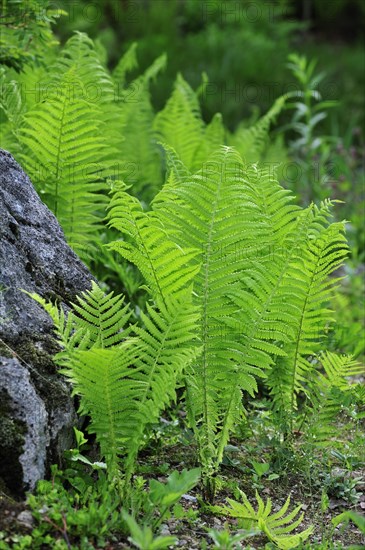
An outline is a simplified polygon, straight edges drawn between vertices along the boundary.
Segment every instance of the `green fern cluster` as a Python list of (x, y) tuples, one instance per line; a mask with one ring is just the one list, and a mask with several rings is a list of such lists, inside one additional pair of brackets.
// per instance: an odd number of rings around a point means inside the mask
[[(269, 153), (266, 146), (269, 127), (283, 107), (287, 98), (279, 98), (269, 112), (249, 128), (240, 125), (234, 134), (226, 131), (219, 113), (207, 125), (200, 114), (199, 95), (206, 82), (195, 92), (179, 74), (165, 108), (155, 115), (150, 101), (149, 86), (167, 62), (163, 55), (143, 74), (128, 83), (127, 73), (136, 67), (136, 45), (132, 45), (111, 75), (89, 37), (77, 32), (62, 49), (47, 75), (53, 86), (41, 100), (22, 98), (21, 84), (32, 82), (34, 75), (26, 71), (16, 79), (5, 71), (3, 78), (14, 93), (5, 95), (1, 105), (7, 117), (3, 143), (22, 161), (39, 190), (58, 217), (72, 246), (85, 258), (98, 255), (118, 275), (130, 296), (145, 291), (146, 305), (141, 310), (124, 304), (124, 296), (103, 293), (97, 286), (80, 298), (69, 316), (49, 305), (63, 350), (57, 358), (81, 399), (82, 410), (91, 416), (93, 429), (113, 475), (121, 464), (127, 481), (132, 473), (135, 460), (149, 426), (174, 397), (177, 384), (184, 385), (188, 422), (194, 433), (207, 497), (214, 496), (214, 480), (231, 434), (243, 414), (242, 399), (245, 392), (254, 397), (259, 379), (271, 395), (273, 415), (286, 438), (303, 424), (300, 403), (304, 395), (314, 418), (318, 409), (327, 427), (336, 414), (333, 402), (339, 391), (344, 399), (348, 393), (346, 377), (359, 371), (351, 359), (322, 354), (332, 319), (328, 304), (340, 279), (334, 275), (347, 256), (344, 222), (331, 223), (331, 201), (301, 209), (263, 162)], [(39, 67), (37, 79), (45, 78), (45, 67)]]
[(202, 351), (185, 372), (186, 399), (189, 422), (195, 433), (208, 496), (214, 493), (214, 478), (232, 429), (242, 414), (242, 390), (253, 396), (257, 388), (257, 378), (265, 378), (272, 395), (274, 407), (284, 419), (285, 431), (294, 431), (298, 396), (305, 392), (311, 399), (316, 383), (314, 358), (323, 347), (323, 341), (331, 314), (326, 305), (339, 279), (327, 277), (340, 266), (347, 254), (343, 223), (329, 223), (331, 202), (302, 209), (295, 206), (289, 193), (265, 170), (245, 164), (234, 149), (225, 146), (218, 150), (192, 175), (170, 145), (165, 148), (170, 169), (165, 185), (153, 201), (151, 211), (143, 213), (141, 205), (124, 190), (119, 190), (111, 200), (109, 223), (122, 232), (122, 238), (109, 245), (135, 264), (144, 276), (151, 298), (156, 301), (180, 292), (188, 276), (193, 279), (193, 301), (200, 314), (196, 332)]

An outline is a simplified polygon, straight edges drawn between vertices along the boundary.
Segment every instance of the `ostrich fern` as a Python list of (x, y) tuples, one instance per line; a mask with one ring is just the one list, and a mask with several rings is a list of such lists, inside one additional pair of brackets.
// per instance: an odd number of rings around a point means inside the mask
[[(166, 58), (162, 56), (127, 86), (127, 73), (137, 65), (134, 44), (110, 75), (88, 38), (79, 32), (68, 41), (49, 72), (54, 88), (41, 100), (22, 100), (17, 82), (5, 78), (16, 95), (5, 95), (1, 105), (7, 119), (5, 136), (59, 220), (71, 245), (85, 258), (105, 244), (102, 256), (110, 266), (116, 266), (118, 254), (124, 264), (114, 268), (122, 280), (128, 268), (138, 269), (145, 285), (140, 289), (138, 277), (129, 284), (130, 292), (146, 290), (148, 302), (135, 325), (128, 324), (131, 312), (121, 296), (105, 295), (97, 286), (81, 298), (69, 316), (49, 305), (63, 350), (57, 359), (81, 396), (81, 409), (91, 415), (93, 429), (113, 474), (122, 465), (128, 481), (146, 430), (173, 397), (176, 384), (184, 382), (188, 421), (194, 432), (207, 496), (213, 498), (215, 476), (231, 433), (242, 414), (243, 391), (254, 397), (258, 378), (269, 387), (274, 410), (280, 412), (284, 434), (294, 431), (299, 399), (304, 393), (314, 406), (322, 388), (318, 374), (319, 356), (332, 317), (327, 305), (339, 279), (333, 276), (348, 254), (343, 223), (330, 223), (331, 202), (301, 208), (295, 205), (292, 195), (280, 185), (274, 175), (261, 167), (269, 126), (284, 106), (285, 98), (279, 98), (267, 114), (249, 128), (240, 126), (233, 136), (225, 130), (220, 113), (207, 125), (202, 121), (198, 93), (179, 74), (172, 94), (164, 109), (155, 115), (149, 98), (149, 84), (165, 66)], [(337, 362), (328, 356), (323, 368)], [(101, 99), (90, 95), (94, 85)], [(108, 209), (107, 190), (113, 189)]]
[[(172, 148), (166, 145), (168, 178), (160, 193), (154, 199), (152, 212), (143, 213), (138, 201), (130, 198), (125, 191), (117, 192), (111, 202), (110, 223), (125, 236), (110, 245), (139, 268), (145, 278), (152, 297), (156, 300), (165, 299), (182, 289), (187, 276), (193, 283), (194, 302), (200, 314), (198, 336), (203, 350), (185, 373), (186, 396), (189, 421), (194, 430), (208, 496), (214, 492), (213, 480), (232, 429), (242, 413), (241, 403), (242, 391), (255, 395), (257, 377), (268, 377), (274, 398), (285, 410), (293, 408), (308, 356), (316, 350), (305, 343), (312, 338), (313, 327), (321, 331), (327, 321), (326, 309), (320, 305), (327, 300), (333, 287), (325, 278), (340, 265), (347, 253), (342, 224), (328, 224), (330, 204), (302, 209), (294, 205), (291, 195), (278, 184), (268, 172), (245, 164), (234, 149), (224, 147), (214, 153), (198, 172), (192, 175)], [(170, 251), (180, 261), (169, 260)]]
[(106, 460), (110, 477), (118, 476), (121, 465), (124, 476), (124, 493), (128, 492), (129, 481), (134, 470), (137, 453), (143, 443), (146, 431), (151, 424), (158, 421), (160, 412), (175, 398), (175, 389), (179, 376), (200, 351), (194, 340), (198, 315), (197, 308), (191, 303), (191, 291), (184, 292), (176, 299), (166, 298), (164, 303), (157, 299), (155, 306), (147, 304), (147, 312), (141, 314), (141, 326), (132, 325), (123, 329), (129, 318), (128, 306), (121, 307), (125, 298), (110, 294), (106, 296), (94, 282), (92, 290), (82, 294), (74, 308), (76, 315), (72, 312), (65, 318), (64, 312), (35, 294), (30, 295), (43, 305), (54, 320), (56, 334), (63, 350), (54, 358), (72, 383), (75, 393), (81, 396), (80, 412), (91, 417), (90, 433), (95, 433), (103, 456)]

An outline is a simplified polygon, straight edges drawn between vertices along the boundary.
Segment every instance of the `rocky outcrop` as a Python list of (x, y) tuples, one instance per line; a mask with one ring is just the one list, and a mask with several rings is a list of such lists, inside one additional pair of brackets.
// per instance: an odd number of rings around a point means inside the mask
[(58, 373), (52, 359), (57, 348), (52, 336), (52, 321), (40, 306), (21, 290), (36, 292), (47, 299), (56, 300), (66, 307), (83, 290), (90, 288), (91, 274), (67, 244), (56, 218), (41, 201), (27, 176), (9, 153), (0, 149), (0, 490), (22, 496), (26, 490), (33, 489), (37, 480), (45, 476), (50, 465), (60, 459), (64, 450), (71, 442), (75, 413), (69, 387)]

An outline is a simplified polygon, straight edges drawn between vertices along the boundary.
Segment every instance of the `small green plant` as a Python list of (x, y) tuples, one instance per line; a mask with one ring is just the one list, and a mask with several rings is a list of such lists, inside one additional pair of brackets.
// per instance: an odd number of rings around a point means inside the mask
[[(105, 474), (100, 471), (96, 480), (76, 470), (68, 470), (63, 473), (53, 466), (51, 481), (39, 481), (35, 494), (28, 495), (27, 503), (37, 524), (31, 534), (31, 548), (41, 548), (43, 544), (52, 543), (56, 540), (64, 541), (66, 547), (71, 547), (71, 542), (78, 541), (82, 548), (89, 549), (95, 544), (103, 548), (116, 534), (122, 532), (122, 521), (120, 513), (121, 505), (120, 497), (116, 488), (111, 485)], [(65, 488), (69, 482), (74, 489)]]
[(200, 469), (172, 472), (164, 483), (151, 479), (147, 488), (144, 478), (136, 478), (130, 491), (128, 502), (121, 499), (118, 483), (112, 483), (104, 471), (93, 469), (91, 475), (84, 471), (85, 460), (74, 462), (71, 455), (71, 467), (61, 472), (56, 466), (52, 467), (52, 481), (41, 480), (38, 484), (35, 492), (27, 496), (27, 504), (34, 518), (35, 526), (29, 535), (0, 535), (0, 549), (14, 548), (20, 550), (27, 548), (39, 550), (48, 544), (51, 548), (91, 550), (96, 547), (101, 548), (109, 547), (113, 542), (125, 539), (130, 534), (131, 542), (143, 550), (166, 548), (174, 542), (174, 537), (156, 537), (162, 522), (172, 514), (171, 510), (177, 505), (183, 494), (187, 493), (199, 482)]
[(330, 177), (330, 158), (332, 138), (323, 135), (316, 131), (316, 127), (327, 117), (327, 109), (339, 105), (337, 101), (322, 100), (318, 87), (326, 75), (322, 73), (315, 73), (316, 60), (309, 61), (303, 56), (293, 53), (288, 56), (288, 66), (291, 70), (299, 85), (299, 91), (289, 94), (289, 98), (294, 97), (296, 102), (287, 103), (287, 107), (295, 109), (292, 121), (281, 130), (293, 130), (298, 137), (289, 143), (289, 150), (299, 167), (301, 176), (296, 182), (296, 186), (300, 186), (301, 199), (305, 201), (322, 200), (328, 197), (328, 181)]
[(155, 537), (151, 528), (147, 526), (139, 526), (135, 519), (125, 512), (122, 517), (127, 524), (131, 535), (127, 538), (134, 546), (141, 550), (161, 550), (166, 549), (175, 544), (177, 540), (176, 537), (170, 536), (159, 536)]
[[(160, 526), (164, 519), (170, 515), (170, 509), (176, 505), (183, 495), (195, 487), (200, 479), (201, 469), (193, 469), (191, 470), (184, 470), (180, 473), (175, 471), (168, 476), (166, 483), (162, 483), (154, 479), (150, 480), (149, 487), (148, 497), (143, 506), (144, 525), (152, 524), (154, 531)], [(158, 517), (153, 519), (152, 518), (157, 508), (158, 512)]]
[(362, 534), (365, 534), (365, 518), (358, 513), (349, 509), (348, 511), (342, 513), (332, 519), (332, 523), (335, 528), (342, 523), (347, 523), (351, 521), (353, 523), (359, 528)]
[(212, 540), (214, 544), (214, 548), (222, 550), (235, 550), (242, 547), (239, 543), (242, 541), (254, 536), (261, 532), (258, 529), (242, 530), (234, 534), (231, 533), (229, 529), (227, 522), (223, 530), (212, 529), (208, 530), (208, 535)]
[(258, 531), (263, 533), (279, 548), (283, 550), (289, 550), (296, 547), (308, 538), (313, 531), (313, 526), (307, 528), (299, 534), (292, 534), (290, 533), (302, 523), (304, 516), (303, 512), (300, 514), (301, 505), (298, 505), (292, 512), (287, 513), (290, 503), (290, 495), (287, 499), (285, 503), (278, 512), (272, 514), (272, 500), (268, 498), (266, 505), (256, 491), (256, 498), (258, 506), (256, 511), (252, 506), (244, 492), (240, 491), (241, 498), (242, 502), (238, 502), (231, 499), (226, 499), (230, 506), (215, 506), (210, 509), (215, 512), (237, 518), (241, 521), (242, 527), (246, 528), (255, 527)]
[(82, 448), (87, 445), (88, 441), (84, 435), (81, 431), (74, 427), (74, 431), (76, 442), (76, 448), (72, 448), (65, 452), (65, 457), (72, 461), (77, 462), (85, 464), (96, 470), (102, 469), (106, 469), (106, 464), (103, 462), (91, 462), (82, 452)]
[(362, 483), (363, 479), (362, 477), (352, 477), (344, 473), (341, 475), (332, 475), (330, 474), (325, 476), (324, 481), (324, 486), (327, 493), (330, 497), (343, 500), (350, 505), (356, 505), (359, 501), (362, 494), (361, 492), (357, 491), (357, 486)]

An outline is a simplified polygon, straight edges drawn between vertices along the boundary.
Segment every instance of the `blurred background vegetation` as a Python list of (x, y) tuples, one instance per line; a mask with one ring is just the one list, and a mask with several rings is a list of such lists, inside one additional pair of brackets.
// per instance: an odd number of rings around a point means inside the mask
[(177, 72), (181, 72), (189, 83), (196, 88), (201, 80), (201, 75), (204, 71), (208, 76), (210, 84), (203, 100), (203, 113), (208, 121), (217, 112), (222, 112), (227, 127), (234, 128), (241, 119), (250, 116), (258, 107), (262, 113), (267, 110), (277, 96), (293, 88), (295, 82), (286, 66), (287, 55), (294, 50), (318, 60), (318, 70), (326, 70), (326, 79), (319, 90), (326, 99), (341, 99), (341, 105), (332, 121), (344, 133), (349, 127), (362, 126), (364, 122), (363, 93), (365, 88), (363, 40), (364, 34), (365, 4), (364, 0), (113, 0), (57, 0), (56, 5), (68, 11), (68, 15), (59, 19), (55, 31), (63, 44), (74, 30), (83, 31), (106, 47), (109, 68), (113, 68), (132, 42), (138, 42), (138, 56), (140, 69), (145, 70), (163, 51), (168, 53), (167, 69), (152, 91), (156, 108), (161, 109), (170, 93)]

